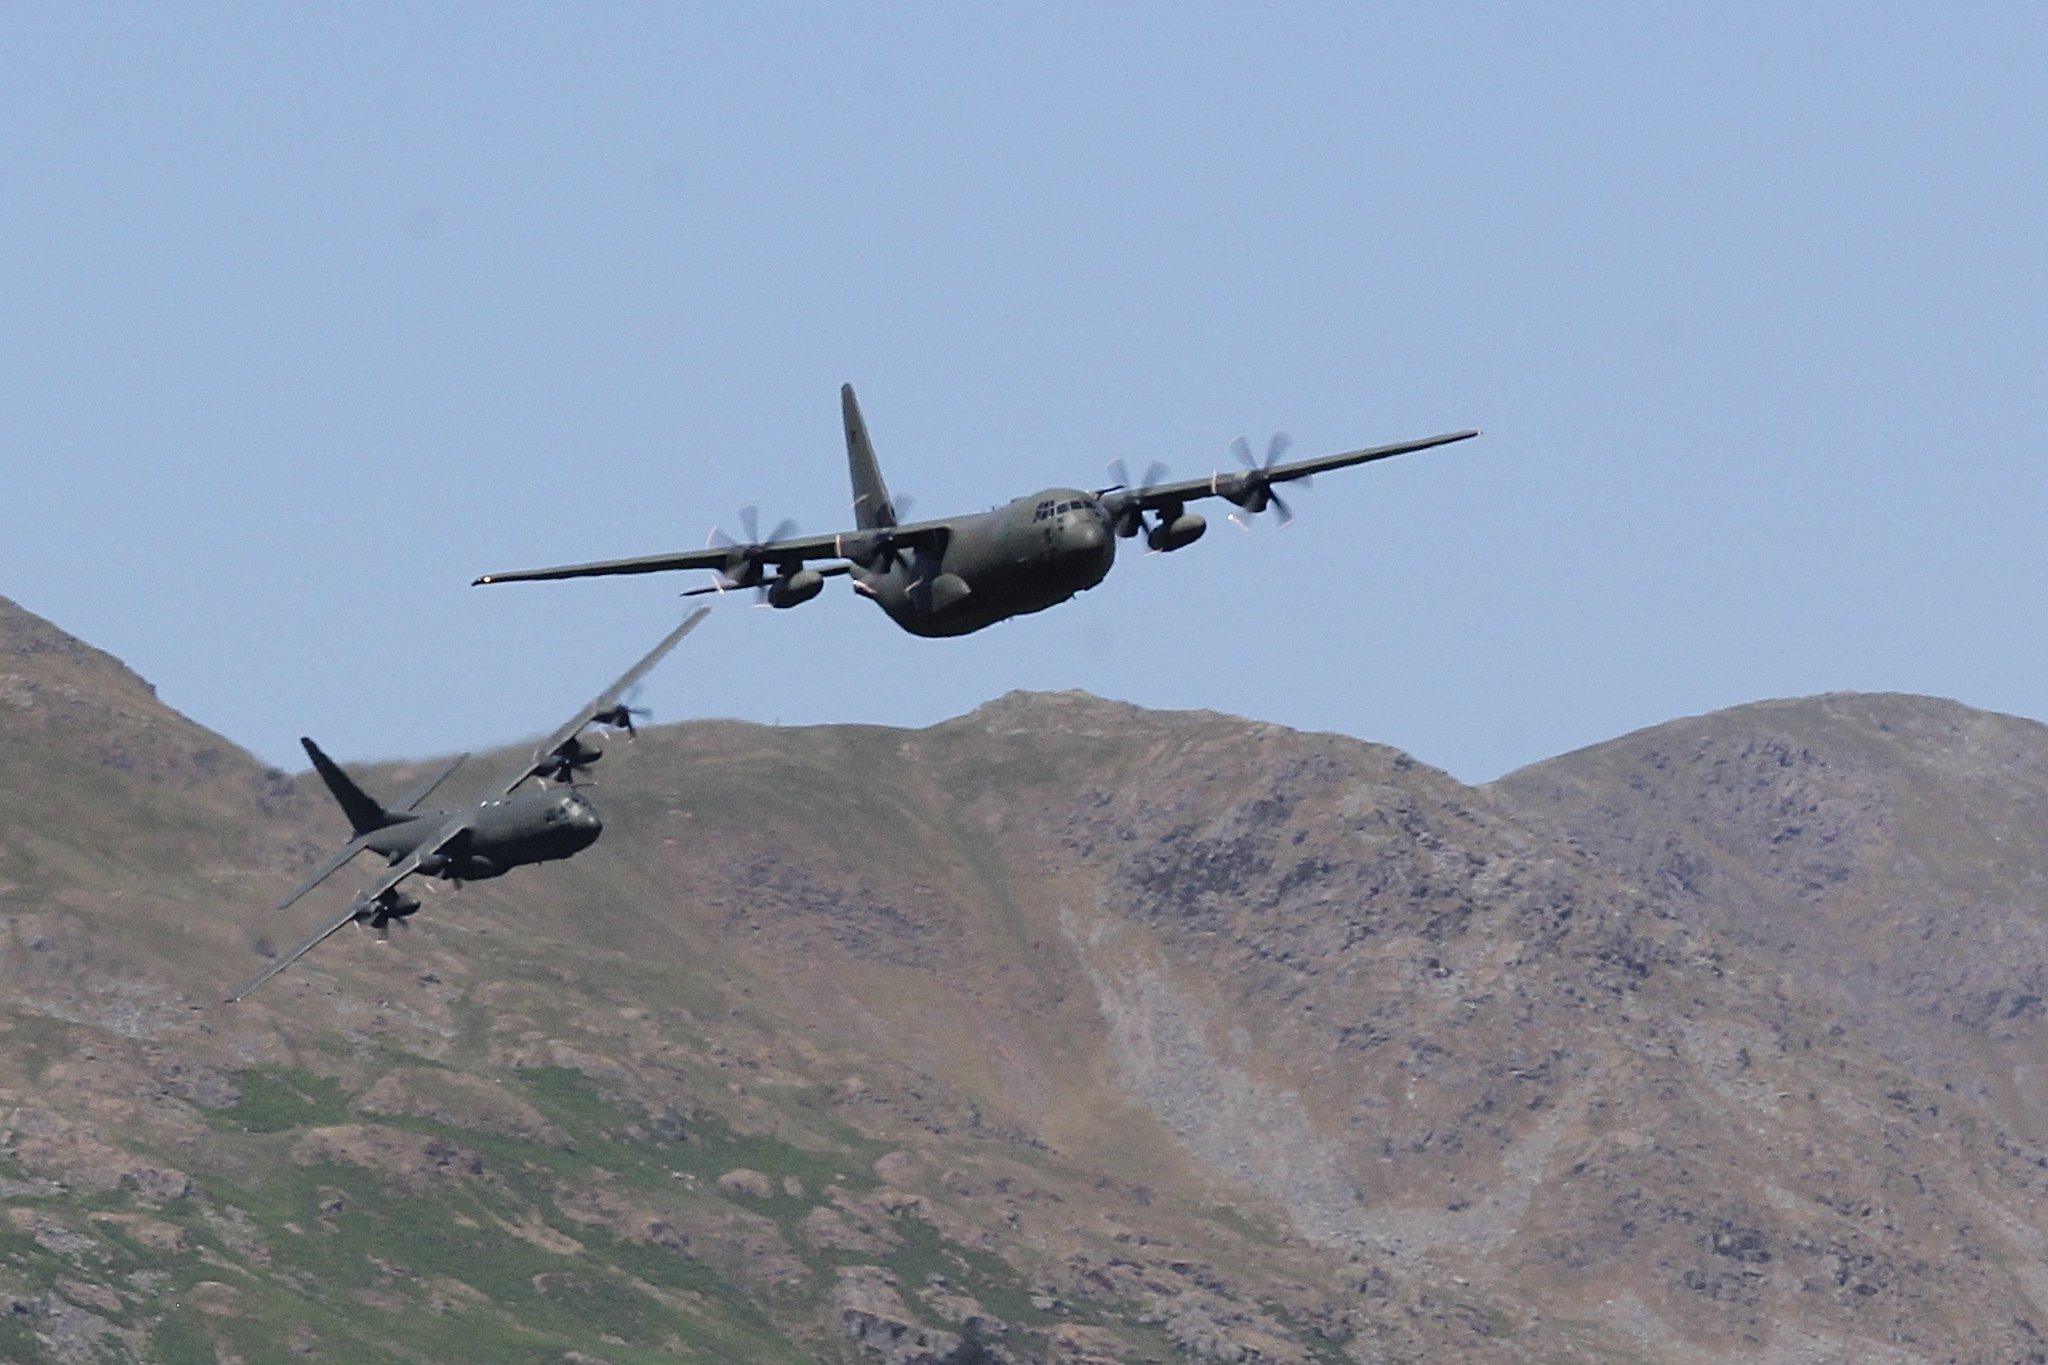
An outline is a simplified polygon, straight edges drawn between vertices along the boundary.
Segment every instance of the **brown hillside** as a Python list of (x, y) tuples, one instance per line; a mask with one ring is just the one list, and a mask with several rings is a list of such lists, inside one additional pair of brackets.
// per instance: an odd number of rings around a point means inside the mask
[(693, 724), (655, 730), (605, 763), (606, 838), (578, 860), (439, 897), (392, 946), (351, 932), (236, 1011), (211, 1004), (256, 958), (347, 896), (347, 878), (276, 923), (263, 910), (340, 832), (326, 804), (157, 705), (134, 676), (41, 623), (0, 613), (1, 968), (10, 986), (0, 1024), (0, 1355), (22, 1359), (275, 1357), (695, 1360), (2011, 1359), (2038, 1353), (2046, 1152), (1995, 1095), (1953, 1093), (1788, 967), (1784, 951), (1573, 830), (1518, 778), (1476, 791), (1389, 749), (1208, 714), (1157, 714), (1077, 695), (1016, 695), (928, 731)]
[(1840, 694), (1795, 701), (1768, 702), (1675, 722), (1532, 766), (1495, 784), (1500, 796), (1564, 832), (1578, 847), (1640, 879), (1688, 918), (1753, 947), (1879, 1045), (1927, 1078), (1986, 1102), (2025, 1132), (2041, 1132), (2048, 1123), (2048, 1073), (2042, 1070), (2041, 1033), (2048, 1000), (2048, 725), (1918, 696)]

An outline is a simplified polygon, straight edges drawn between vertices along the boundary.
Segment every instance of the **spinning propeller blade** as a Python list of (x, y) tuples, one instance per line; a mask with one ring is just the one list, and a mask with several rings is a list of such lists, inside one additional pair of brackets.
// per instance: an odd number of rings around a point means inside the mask
[(800, 534), (801, 528), (793, 518), (783, 518), (763, 537), (760, 528), (759, 506), (749, 503), (738, 509), (737, 518), (745, 539), (736, 538), (721, 526), (713, 526), (706, 545), (726, 550), (726, 563), (724, 569), (715, 571), (710, 588), (689, 591), (686, 596), (750, 587), (757, 590), (757, 604), (765, 604), (768, 592), (764, 570), (768, 547)]
[[(1271, 507), (1278, 513), (1278, 525), (1283, 528), (1292, 522), (1295, 514), (1288, 504), (1273, 488), (1272, 473), (1293, 442), (1285, 432), (1276, 432), (1270, 437), (1263, 460), (1255, 458), (1247, 438), (1240, 436), (1231, 441), (1231, 448), (1242, 469), (1239, 474), (1213, 476), (1216, 490), (1236, 505), (1240, 512), (1230, 513), (1230, 519), (1244, 529), (1251, 529), (1251, 519)], [(1289, 480), (1307, 487), (1311, 480), (1305, 475)]]
[(1132, 481), (1126, 462), (1119, 456), (1106, 466), (1113, 481), (1109, 487), (1098, 491), (1098, 496), (1110, 518), (1113, 531), (1121, 538), (1135, 537), (1146, 529), (1144, 510), (1125, 498), (1166, 480), (1169, 471), (1164, 462), (1155, 460), (1148, 465), (1143, 474), (1136, 482)]

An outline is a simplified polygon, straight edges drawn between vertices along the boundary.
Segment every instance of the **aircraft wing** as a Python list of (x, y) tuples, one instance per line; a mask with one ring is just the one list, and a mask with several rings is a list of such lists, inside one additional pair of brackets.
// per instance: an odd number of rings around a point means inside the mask
[(930, 521), (792, 538), (750, 546), (713, 546), (672, 553), (543, 568), (488, 573), (473, 580), (472, 586), (516, 582), (690, 570), (734, 571), (751, 561), (762, 565), (779, 566), (830, 560), (861, 560), (870, 558), (887, 548), (913, 546), (950, 527), (948, 520)]
[[(726, 547), (708, 546), (700, 549), (632, 558), (486, 574), (474, 580), (472, 586), (511, 582), (563, 579), (596, 576), (640, 574), (694, 569), (725, 570), (732, 561), (731, 551)], [(763, 560), (790, 562), (843, 557), (838, 547), (839, 536), (827, 535), (794, 538), (761, 546)]]
[(235, 1003), (246, 997), (355, 919), (365, 908), (419, 870), (425, 860), (440, 853), (469, 832), (470, 824), (467, 814), (451, 818), (409, 854), (390, 866), (342, 912), (289, 952), (281, 956), (239, 987), (226, 998), (226, 1003)]
[[(1263, 476), (1266, 483), (1282, 483), (1341, 468), (1362, 464), (1470, 439), (1482, 433), (1475, 428), (1405, 442), (1273, 465)], [(1232, 490), (1241, 485), (1244, 474), (1234, 471), (1122, 491), (1126, 506), (1132, 502), (1146, 510), (1181, 505), (1194, 499), (1211, 496), (1231, 496)]]
[(226, 997), (225, 1003), (234, 1004), (245, 998), (356, 918), (358, 910), (353, 906), (332, 919), (314, 934), (288, 953), (277, 959)]
[(551, 762), (573, 743), (586, 727), (617, 708), (623, 695), (642, 679), (688, 634), (709, 614), (709, 607), (696, 610), (631, 668), (554, 732), (534, 750), (526, 765), (500, 789), (502, 795), (510, 795), (533, 776), (550, 770)]

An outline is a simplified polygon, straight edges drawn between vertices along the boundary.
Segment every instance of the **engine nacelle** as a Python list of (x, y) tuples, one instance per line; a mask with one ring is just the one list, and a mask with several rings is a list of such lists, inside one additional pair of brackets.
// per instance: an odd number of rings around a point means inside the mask
[(768, 586), (767, 601), (772, 607), (780, 609), (793, 607), (816, 597), (824, 587), (824, 576), (813, 570), (803, 569), (794, 573), (781, 575), (772, 580)]
[[(534, 775), (544, 780), (565, 783), (574, 782), (579, 774), (601, 760), (604, 755), (602, 748), (578, 736), (568, 740), (536, 764)], [(595, 723), (621, 726), (630, 725), (630, 717), (622, 705), (613, 713), (607, 713), (596, 718)]]
[(369, 921), (373, 926), (381, 928), (391, 921), (406, 919), (419, 911), (422, 903), (419, 899), (393, 889), (372, 901), (359, 897), (356, 903), (356, 919)]
[(1147, 544), (1155, 551), (1170, 551), (1185, 547), (1200, 538), (1206, 532), (1206, 520), (1196, 513), (1184, 513), (1170, 520), (1154, 526), (1147, 534)]

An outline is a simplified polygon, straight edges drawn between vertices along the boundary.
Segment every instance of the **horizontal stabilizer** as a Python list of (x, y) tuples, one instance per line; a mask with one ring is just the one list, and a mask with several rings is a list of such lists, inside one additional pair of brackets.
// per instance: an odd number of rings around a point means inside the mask
[(396, 811), (411, 813), (461, 767), (469, 755), (465, 753), (456, 757), (442, 770), (425, 781), (407, 796), (395, 807)]
[(322, 882), (345, 866), (367, 846), (361, 837), (349, 842), (307, 877), (276, 909), (280, 911), (290, 907)]

